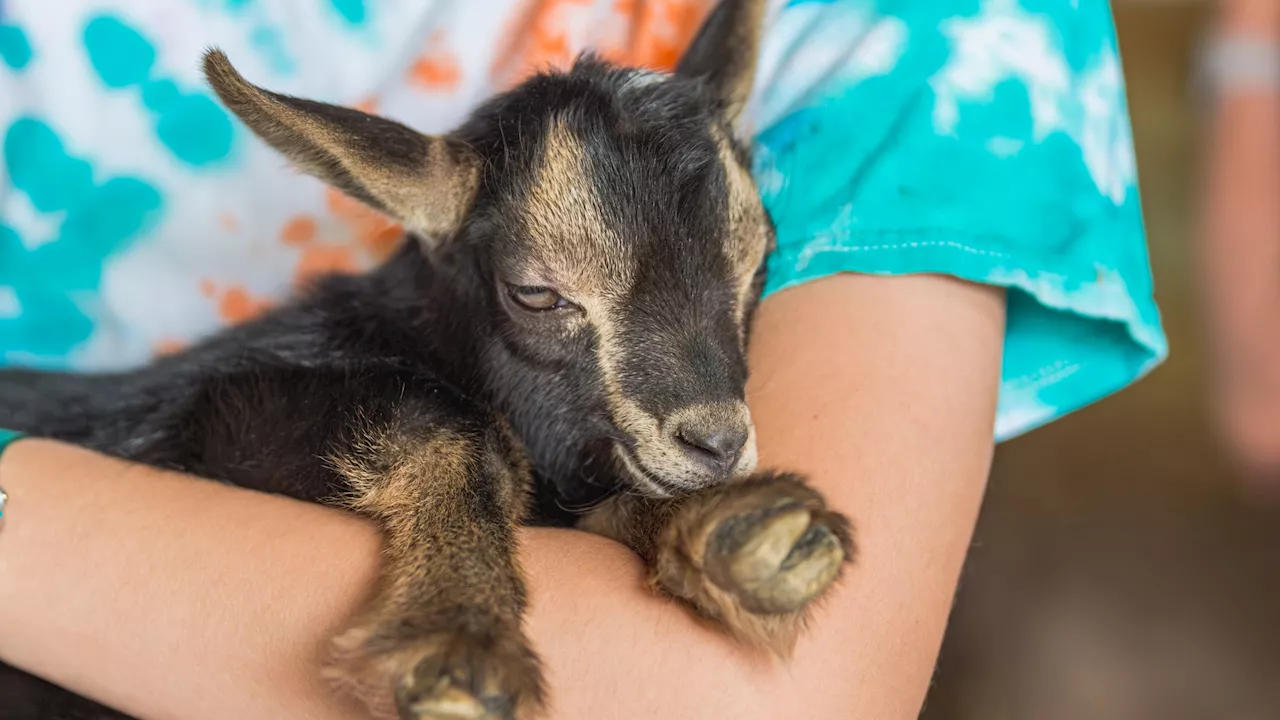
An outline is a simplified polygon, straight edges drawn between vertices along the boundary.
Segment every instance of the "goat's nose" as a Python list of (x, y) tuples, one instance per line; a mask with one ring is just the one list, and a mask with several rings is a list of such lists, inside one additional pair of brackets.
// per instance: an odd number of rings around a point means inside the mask
[(717, 424), (705, 425), (694, 422), (688, 422), (677, 428), (676, 439), (688, 455), (706, 467), (718, 476), (727, 476), (732, 473), (741, 456), (749, 436), (749, 430), (746, 425), (732, 424)]

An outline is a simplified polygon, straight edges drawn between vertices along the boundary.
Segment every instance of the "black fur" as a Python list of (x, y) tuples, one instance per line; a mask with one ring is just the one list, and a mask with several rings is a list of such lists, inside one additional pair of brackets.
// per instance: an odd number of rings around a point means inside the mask
[[(17, 370), (0, 372), (0, 426), (63, 440), (119, 457), (309, 501), (323, 501), (344, 492), (344, 481), (323, 458), (351, 454), (354, 426), (388, 421), (411, 408), (421, 423), (481, 428), (492, 410), (505, 415), (526, 447), (537, 481), (534, 522), (569, 524), (573, 513), (627, 481), (612, 455), (613, 444), (631, 442), (612, 425), (602, 404), (601, 377), (587, 358), (599, 339), (589, 331), (570, 336), (541, 333), (534, 319), (517, 317), (506, 304), (502, 276), (523, 259), (519, 199), (532, 178), (551, 116), (570, 127), (588, 151), (591, 183), (597, 189), (614, 230), (633, 247), (637, 270), (623, 323), (627, 391), (656, 415), (695, 402), (742, 398), (746, 372), (740, 328), (734, 319), (733, 271), (721, 248), (726, 232), (726, 179), (710, 129), (723, 122), (698, 80), (676, 77), (636, 89), (629, 85), (635, 74), (586, 57), (570, 73), (541, 75), (482, 106), (451, 138), (480, 156), (484, 172), (471, 212), (457, 236), (433, 251), (411, 241), (383, 266), (365, 275), (328, 278), (294, 301), (242, 326), (230, 328), (185, 352), (132, 372), (100, 375), (49, 374)], [(0, 664), (0, 720), (93, 720), (123, 717)]]

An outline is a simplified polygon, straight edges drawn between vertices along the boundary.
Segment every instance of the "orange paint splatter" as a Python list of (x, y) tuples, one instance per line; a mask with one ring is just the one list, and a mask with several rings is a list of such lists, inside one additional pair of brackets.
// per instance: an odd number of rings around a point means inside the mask
[(326, 188), (324, 198), (327, 214), (340, 223), (335, 234), (330, 222), (322, 223), (313, 216), (299, 215), (289, 219), (280, 229), (280, 238), (283, 243), (299, 250), (293, 271), (294, 287), (308, 284), (322, 275), (355, 273), (384, 260), (394, 252), (404, 234), (403, 227), (373, 209), (333, 188)]
[(217, 309), (219, 316), (225, 321), (232, 324), (238, 324), (254, 318), (269, 309), (273, 304), (269, 299), (253, 297), (243, 286), (235, 285), (228, 288), (222, 295), (218, 302)]
[(674, 70), (684, 49), (688, 47), (698, 29), (714, 3), (709, 0), (639, 0), (639, 7), (633, 7), (633, 25), (628, 49), (622, 59), (624, 63), (667, 72)]
[(376, 248), (383, 248), (390, 242), (393, 246), (403, 232), (403, 227), (376, 211), (336, 190), (326, 189), (326, 204), (330, 212), (349, 227), (356, 242), (372, 252)]
[(219, 215), (219, 225), (225, 230), (229, 232), (237, 232), (239, 225), (238, 221), (235, 216), (228, 213), (223, 213)]
[(341, 192), (335, 188), (325, 186), (325, 203), (328, 210), (336, 216), (345, 218), (353, 215), (359, 212), (364, 206), (359, 202)]
[(506, 49), (499, 52), (490, 68), (490, 77), (502, 85), (512, 86), (534, 72), (551, 69), (567, 69), (579, 48), (570, 40), (568, 17), (571, 13), (594, 10), (594, 0), (526, 0), (522, 9), (511, 15), (498, 47)]
[(438, 29), (428, 37), (425, 50), (410, 68), (408, 83), (428, 90), (447, 92), (456, 88), (461, 80), (461, 71), (455, 56), (448, 48), (447, 34)]
[(567, 34), (562, 32), (536, 33), (531, 39), (533, 44), (532, 55), (534, 59), (529, 70), (547, 69), (564, 70), (568, 68), (572, 59), (572, 50)]
[(356, 104), (354, 108), (366, 113), (376, 113), (379, 102), (376, 97), (368, 97)]
[(572, 29), (581, 28), (582, 12), (595, 12), (594, 3), (582, 0), (525, 0), (523, 11), (516, 14), (508, 25), (501, 47), (508, 48), (495, 59), (489, 73), (498, 85), (510, 87), (535, 71), (550, 68), (565, 69), (577, 54), (590, 44), (609, 60), (671, 72), (716, 0), (615, 0), (611, 8), (618, 22), (612, 23), (595, 22), (586, 36), (571, 36)]
[(665, 17), (671, 31), (683, 40), (682, 44), (687, 45), (711, 8), (711, 3), (695, 0), (668, 0), (664, 5)]
[(411, 68), (409, 74), (409, 83), (432, 91), (449, 91), (455, 89), (461, 80), (461, 73), (456, 61), (450, 54), (434, 54), (427, 56), (423, 56), (417, 59)]
[(341, 246), (312, 246), (304, 250), (295, 269), (294, 282), (297, 285), (305, 284), (320, 276), (335, 273), (353, 273), (359, 270), (354, 251), (350, 248)]
[(389, 258), (400, 245), (405, 236), (404, 229), (397, 224), (389, 223), (384, 227), (359, 239), (374, 262), (381, 262)]
[(300, 215), (292, 218), (283, 225), (279, 233), (280, 241), (287, 245), (298, 246), (312, 242), (316, 238), (317, 228), (316, 222), (312, 217), (305, 215)]
[(187, 341), (171, 338), (157, 340), (152, 347), (152, 354), (155, 356), (163, 356), (175, 354), (185, 349), (188, 345)]

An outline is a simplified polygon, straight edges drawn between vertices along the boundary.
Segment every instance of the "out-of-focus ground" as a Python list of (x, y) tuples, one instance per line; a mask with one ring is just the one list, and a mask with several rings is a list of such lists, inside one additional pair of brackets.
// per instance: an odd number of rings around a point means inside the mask
[(1272, 509), (1245, 500), (1216, 444), (1208, 413), (1190, 257), (1199, 148), (1198, 108), (1189, 82), (1193, 50), (1207, 18), (1205, 2), (1116, 0), (1114, 6), (1128, 86), (1157, 293), (1172, 348), (1171, 359), (1134, 388), (1001, 447), (925, 720), (1280, 720), (1280, 503)]

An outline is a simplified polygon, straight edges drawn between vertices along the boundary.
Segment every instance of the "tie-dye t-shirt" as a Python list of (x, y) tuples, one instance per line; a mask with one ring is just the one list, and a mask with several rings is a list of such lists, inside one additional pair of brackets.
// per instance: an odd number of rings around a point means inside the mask
[[(401, 238), (395, 224), (291, 169), (216, 104), (198, 73), (200, 55), (210, 44), (224, 48), (250, 80), (282, 92), (373, 110), (430, 133), (451, 129), (479, 102), (537, 69), (564, 66), (587, 47), (611, 59), (669, 71), (714, 1), (704, 0), (0, 0), (0, 363), (93, 370), (133, 366), (266, 309), (316, 274), (363, 269), (385, 257)], [(1159, 362), (1167, 352), (1151, 287), (1124, 87), (1110, 9), (1104, 0), (779, 0), (772, 6), (746, 129), (755, 138), (757, 179), (778, 231), (779, 247), (769, 260), (768, 293), (834, 273), (943, 273), (1011, 289), (996, 437), (1008, 438), (1125, 387)]]

